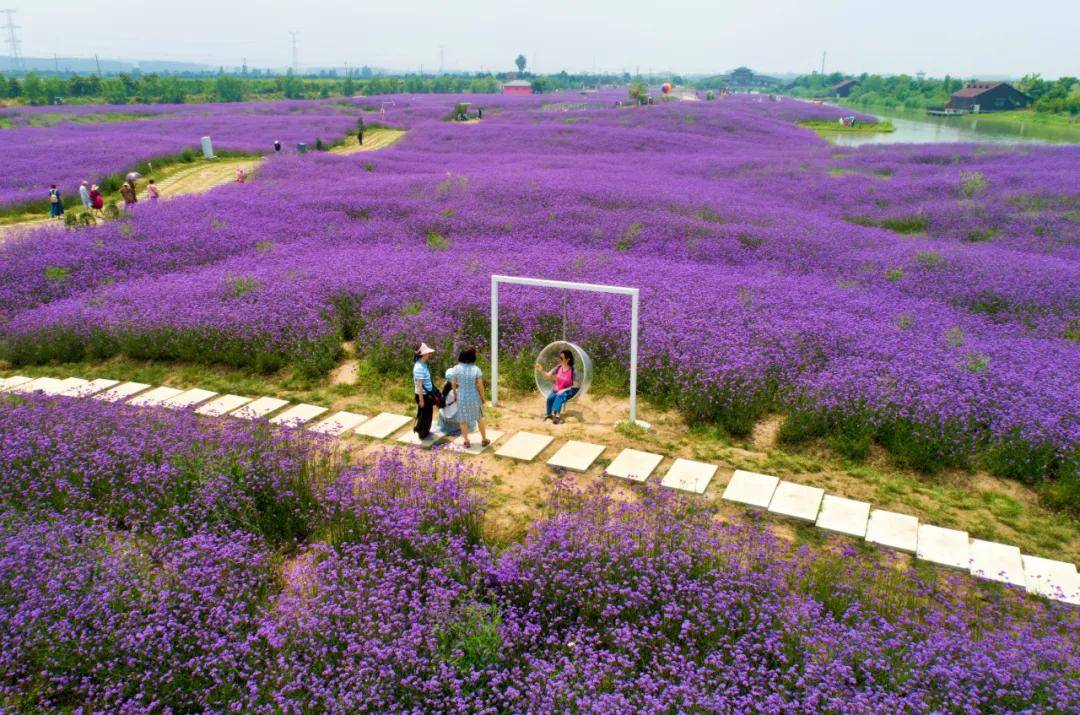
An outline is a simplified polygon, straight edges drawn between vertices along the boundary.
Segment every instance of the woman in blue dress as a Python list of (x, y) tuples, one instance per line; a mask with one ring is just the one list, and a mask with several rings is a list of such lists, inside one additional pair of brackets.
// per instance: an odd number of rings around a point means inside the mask
[(486, 399), (482, 372), (476, 364), (476, 348), (468, 347), (460, 351), (458, 364), (454, 369), (453, 378), (453, 386), (457, 393), (458, 405), (458, 420), (461, 426), (465, 448), (471, 447), (469, 436), (471, 426), (475, 423), (478, 427), (481, 435), (483, 447), (489, 446), (490, 441), (487, 437), (482, 406)]

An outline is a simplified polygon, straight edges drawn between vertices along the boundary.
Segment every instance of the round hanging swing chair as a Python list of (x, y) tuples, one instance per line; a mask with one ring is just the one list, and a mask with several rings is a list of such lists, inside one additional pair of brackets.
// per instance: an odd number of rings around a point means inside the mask
[[(559, 356), (562, 350), (569, 349), (574, 356), (575, 383), (578, 388), (568, 401), (575, 400), (587, 393), (593, 376), (593, 365), (590, 357), (581, 347), (568, 341), (563, 340), (551, 343), (542, 349), (536, 359), (545, 373), (551, 370), (559, 364)], [(554, 383), (552, 379), (538, 371), (534, 370), (534, 374), (537, 387), (545, 398), (551, 394)]]

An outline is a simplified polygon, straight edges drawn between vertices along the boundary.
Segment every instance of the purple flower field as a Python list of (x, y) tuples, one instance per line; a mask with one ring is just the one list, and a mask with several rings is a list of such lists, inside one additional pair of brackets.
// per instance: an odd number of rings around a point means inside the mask
[[(341, 340), (355, 337), (361, 349), (392, 362), (420, 337), (447, 350), (468, 339), (486, 344), (489, 276), (496, 272), (639, 286), (642, 291), (641, 382), (645, 393), (682, 409), (693, 420), (717, 420), (733, 433), (745, 433), (767, 410), (786, 410), (785, 439), (828, 436), (840, 451), (858, 457), (876, 440), (910, 466), (977, 465), (1024, 480), (1078, 479), (1080, 375), (1080, 147), (942, 145), (838, 148), (792, 123), (797, 118), (829, 118), (836, 108), (748, 96), (614, 110), (615, 95), (600, 94), (587, 111), (554, 111), (560, 104), (539, 97), (487, 98), (484, 122), (464, 125), (445, 121), (453, 96), (395, 96), (384, 121), (410, 130), (404, 141), (379, 153), (349, 156), (321, 154), (272, 158), (251, 185), (223, 187), (207, 195), (140, 209), (134, 216), (90, 231), (33, 233), (0, 246), (0, 357), (17, 364), (125, 356), (278, 368), (288, 364), (316, 376), (333, 367)], [(605, 363), (625, 366), (627, 308), (622, 302), (593, 297), (574, 300), (569, 334)], [(527, 354), (556, 334), (563, 307), (559, 297), (518, 287), (506, 290), (504, 349)], [(255, 115), (239, 109), (235, 132), (256, 143), (248, 122), (275, 122), (263, 104)], [(311, 116), (285, 104), (287, 121), (332, 121), (315, 109)], [(356, 118), (336, 102), (332, 120), (348, 127)], [(379, 97), (352, 100), (356, 107), (380, 107)], [(118, 131), (114, 124), (77, 127)]]
[(349, 466), (326, 444), (256, 425), (80, 400), (0, 397), (0, 653), (0, 705), (5, 711), (482, 712), (1075, 712), (1079, 706), (1080, 610), (951, 575), (929, 582), (850, 550), (797, 550), (751, 522), (718, 523), (695, 502), (647, 488), (631, 505), (560, 485), (547, 518), (535, 523), (522, 543), (498, 548), (482, 534), (485, 507), (471, 489), (478, 479), (459, 463), (413, 452), (386, 451)]
[[(0, 208), (44, 202), (50, 184), (55, 182), (66, 196), (76, 196), (81, 180), (100, 182), (112, 174), (124, 174), (149, 160), (172, 159), (187, 149), (201, 155), (201, 136), (211, 135), (216, 153), (269, 153), (276, 139), (291, 148), (299, 142), (313, 144), (318, 137), (331, 144), (356, 127), (356, 107), (333, 102), (286, 101), (271, 104), (207, 105), (174, 105), (122, 107), (91, 105), (72, 107), (31, 107), (12, 110), (13, 128), (0, 131), (4, 149), (0, 162)], [(44, 113), (59, 114), (56, 126), (24, 126), (27, 116)], [(90, 121), (119, 111), (146, 117), (125, 121)]]

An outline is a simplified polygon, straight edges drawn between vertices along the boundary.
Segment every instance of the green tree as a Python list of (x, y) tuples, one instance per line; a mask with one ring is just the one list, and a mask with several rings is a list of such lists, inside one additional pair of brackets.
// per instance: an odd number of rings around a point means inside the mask
[(303, 98), (304, 94), (302, 81), (294, 75), (293, 71), (290, 67), (286, 73), (286, 75), (282, 82), (282, 91), (285, 98), (292, 99), (296, 99)]
[(22, 93), (22, 88), (16, 77), (11, 77), (8, 81), (7, 91), (6, 93), (9, 98), (18, 98)]
[(128, 96), (124, 83), (118, 79), (108, 79), (103, 81), (103, 92), (106, 103), (111, 104), (126, 104), (128, 100)]
[(32, 105), (40, 105), (45, 104), (46, 100), (45, 85), (35, 71), (27, 74), (22, 83), (23, 95), (28, 103)]
[(526, 58), (523, 54), (519, 54), (515, 60), (515, 63), (518, 69), (518, 75), (519, 77), (523, 76), (527, 62)]
[(343, 80), (341, 90), (343, 95), (347, 97), (352, 97), (356, 92), (355, 82), (351, 73)]
[(160, 95), (161, 101), (166, 103), (181, 104), (186, 101), (187, 91), (187, 84), (175, 77), (167, 76), (162, 79), (160, 85)]
[(243, 80), (235, 76), (226, 74), (219, 74), (215, 81), (214, 92), (219, 102), (240, 102), (244, 100), (245, 96), (245, 84)]

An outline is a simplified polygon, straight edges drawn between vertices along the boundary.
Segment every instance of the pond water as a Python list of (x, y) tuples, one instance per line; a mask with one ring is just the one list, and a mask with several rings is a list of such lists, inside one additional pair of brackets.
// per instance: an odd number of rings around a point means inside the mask
[(936, 117), (927, 115), (921, 111), (898, 110), (865, 110), (884, 120), (889, 120), (896, 128), (896, 132), (882, 133), (837, 133), (829, 138), (835, 144), (849, 146), (868, 144), (911, 143), (956, 143), (960, 142), (1000, 144), (1033, 143), (1080, 143), (1080, 128), (1064, 127), (1033, 123), (1019, 124), (996, 123), (978, 115), (967, 115), (960, 117)]

